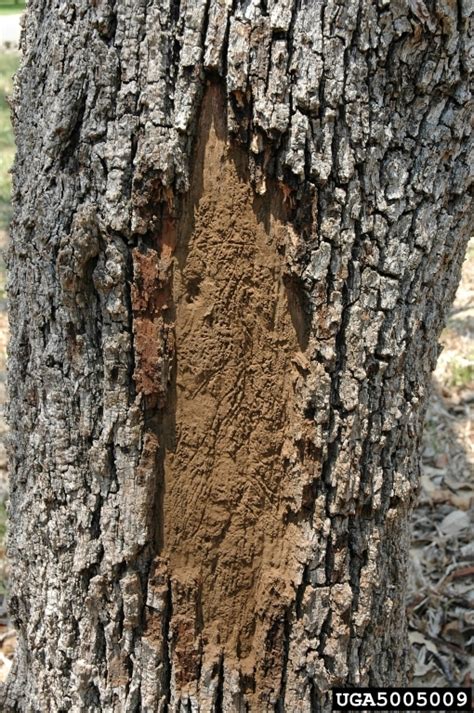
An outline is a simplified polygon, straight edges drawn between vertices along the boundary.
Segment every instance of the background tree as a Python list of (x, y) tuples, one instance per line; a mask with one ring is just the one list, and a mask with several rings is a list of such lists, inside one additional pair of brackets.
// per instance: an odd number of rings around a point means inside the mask
[(20, 636), (15, 666), (2, 693), (5, 711), (327, 711), (331, 686), (404, 683), (407, 669), (404, 599), (409, 514), (417, 488), (419, 443), (427, 385), (437, 354), (437, 338), (456, 287), (468, 234), (468, 11), (462, 2), (293, 0), (242, 3), (127, 0), (64, 3), (30, 0), (13, 111), (17, 138), (9, 293), (12, 331), (10, 361), (12, 614)]

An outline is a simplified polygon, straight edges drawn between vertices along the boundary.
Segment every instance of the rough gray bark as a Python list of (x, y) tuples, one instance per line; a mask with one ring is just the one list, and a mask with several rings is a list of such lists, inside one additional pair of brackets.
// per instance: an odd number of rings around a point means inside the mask
[(11, 502), (10, 506), (11, 612), (19, 633), (19, 650), (3, 694), (4, 711), (288, 711), (329, 711), (329, 689), (336, 684), (403, 684), (407, 669), (404, 594), (409, 515), (417, 490), (419, 442), (429, 376), (437, 357), (437, 339), (456, 286), (468, 233), (469, 10), (461, 0), (266, 0), (230, 3), (226, 0), (74, 0), (29, 0), (13, 111), (18, 150), (14, 172), (14, 216), (9, 264), (10, 346)]

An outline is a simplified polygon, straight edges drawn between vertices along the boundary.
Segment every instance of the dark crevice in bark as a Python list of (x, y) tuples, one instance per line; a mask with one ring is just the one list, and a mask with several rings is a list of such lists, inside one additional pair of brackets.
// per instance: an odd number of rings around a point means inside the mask
[(360, 578), (362, 569), (367, 565), (368, 557), (366, 542), (367, 532), (367, 525), (369, 522), (370, 514), (359, 513), (350, 518), (349, 522), (348, 535), (349, 551), (350, 555), (349, 568), (350, 579), (353, 595), (351, 611), (353, 615), (358, 606), (360, 593)]
[(209, 11), (211, 3), (211, 0), (206, 0), (206, 3), (204, 11), (204, 18), (202, 24), (200, 42), (200, 46), (205, 49), (205, 43), (208, 31), (209, 23)]
[[(90, 710), (100, 710), (101, 705), (100, 696), (100, 692), (95, 683), (90, 682), (88, 686), (87, 690), (84, 696), (84, 705)], [(63, 709), (66, 710), (66, 708)]]
[(115, 46), (116, 33), (117, 29), (117, 11), (116, 7), (117, 3), (117, 0), (110, 0), (110, 12), (108, 20), (108, 24), (106, 34), (106, 38), (109, 46)]
[(307, 292), (300, 278), (295, 275), (284, 275), (283, 280), (287, 291), (288, 299), (288, 305), (292, 321), (298, 340), (301, 351), (305, 352), (308, 346), (311, 322), (312, 317), (311, 312), (311, 304), (308, 298)]
[(77, 170), (77, 151), (80, 141), (81, 132), (86, 108), (87, 90), (87, 86), (82, 88), (81, 94), (79, 99), (77, 108), (75, 110), (76, 116), (73, 127), (69, 131), (69, 136), (63, 147), (58, 163), (61, 170), (63, 170), (67, 167), (71, 170)]
[(103, 501), (102, 495), (98, 494), (96, 501), (96, 506), (91, 519), (91, 523), (90, 527), (91, 535), (93, 539), (99, 539), (101, 534), (100, 521), (101, 512)]
[(293, 608), (288, 608), (284, 614), (283, 629), (283, 656), (280, 689), (277, 701), (274, 709), (276, 713), (285, 713), (285, 702), (289, 659), (291, 635), (291, 619), (293, 611)]
[[(332, 627), (332, 613), (329, 611), (325, 618), (320, 631), (319, 636), (319, 643), (317, 648), (317, 652), (319, 656), (324, 662), (325, 666), (330, 674), (333, 670), (333, 661), (332, 657), (328, 656), (325, 651), (326, 642), (331, 633)], [(322, 694), (318, 691), (320, 695)]]
[(224, 713), (223, 705), (224, 687), (224, 656), (222, 653), (219, 658), (218, 668), (217, 673), (217, 685), (216, 692), (215, 709), (214, 713)]
[(309, 678), (310, 698), (310, 713), (321, 713), (322, 710), (321, 699), (317, 686), (313, 678)]

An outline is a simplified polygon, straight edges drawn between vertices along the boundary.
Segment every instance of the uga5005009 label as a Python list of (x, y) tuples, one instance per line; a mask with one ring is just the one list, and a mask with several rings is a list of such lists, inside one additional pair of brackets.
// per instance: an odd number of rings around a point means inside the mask
[(377, 688), (359, 688), (355, 689), (339, 688), (333, 689), (333, 711), (340, 711), (471, 711), (471, 690), (467, 688)]

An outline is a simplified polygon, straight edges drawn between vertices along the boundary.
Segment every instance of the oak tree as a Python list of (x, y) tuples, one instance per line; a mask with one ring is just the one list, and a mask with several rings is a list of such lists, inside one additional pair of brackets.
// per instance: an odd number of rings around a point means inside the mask
[(331, 686), (404, 684), (408, 667), (404, 598), (410, 514), (417, 492), (420, 436), (429, 381), (438, 354), (438, 337), (456, 288), (469, 230), (469, 10), (462, 0), (234, 0), (29, 0), (22, 38), (23, 60), (16, 81), (13, 115), (18, 150), (14, 170), (14, 213), (9, 261), (11, 480), (10, 512), (11, 612), (20, 639), (13, 669), (1, 694), (3, 711), (329, 712)]

